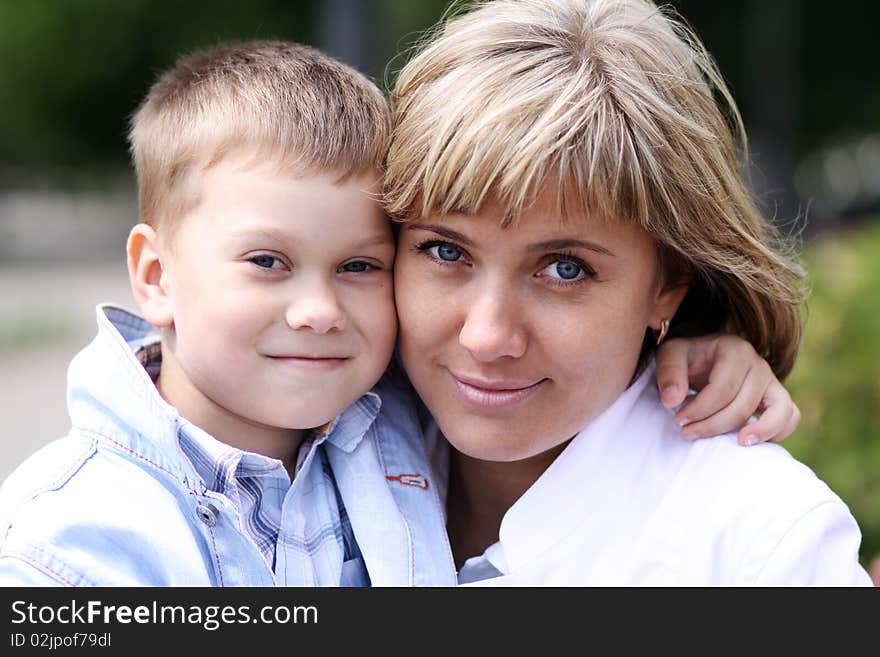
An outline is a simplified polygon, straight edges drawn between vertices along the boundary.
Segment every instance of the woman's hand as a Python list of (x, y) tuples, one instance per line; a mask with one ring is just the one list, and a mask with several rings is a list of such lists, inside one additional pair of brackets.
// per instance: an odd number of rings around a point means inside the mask
[[(767, 441), (781, 441), (791, 434), (800, 422), (801, 413), (787, 391), (774, 375), (767, 363), (748, 342), (736, 336), (724, 333), (694, 338), (669, 339), (659, 347), (656, 358), (658, 386), (663, 404), (671, 408), (683, 403), (690, 388), (698, 390), (698, 394), (676, 412), (675, 419), (682, 428), (682, 437), (688, 441), (738, 430), (738, 442), (745, 446)], [(756, 420), (747, 424), (752, 415), (761, 416)]]

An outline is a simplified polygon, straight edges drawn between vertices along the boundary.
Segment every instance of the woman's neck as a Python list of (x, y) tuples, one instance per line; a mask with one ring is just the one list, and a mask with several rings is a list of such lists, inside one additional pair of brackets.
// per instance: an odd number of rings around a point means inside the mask
[(456, 566), (458, 570), (468, 558), (482, 554), (487, 548), (498, 540), (501, 522), (508, 509), (528, 490), (566, 446), (569, 440), (550, 450), (523, 460), (511, 462), (497, 462), (477, 460), (451, 448), (449, 485), (447, 495), (447, 528)]

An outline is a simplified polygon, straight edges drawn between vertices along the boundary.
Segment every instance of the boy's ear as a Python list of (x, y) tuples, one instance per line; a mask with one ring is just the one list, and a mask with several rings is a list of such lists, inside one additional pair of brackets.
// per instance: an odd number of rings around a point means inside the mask
[(155, 326), (162, 328), (170, 327), (173, 323), (173, 312), (171, 300), (165, 285), (166, 279), (163, 275), (162, 251), (156, 231), (150, 225), (139, 223), (131, 229), (127, 242), (127, 262), (132, 292), (146, 320)]

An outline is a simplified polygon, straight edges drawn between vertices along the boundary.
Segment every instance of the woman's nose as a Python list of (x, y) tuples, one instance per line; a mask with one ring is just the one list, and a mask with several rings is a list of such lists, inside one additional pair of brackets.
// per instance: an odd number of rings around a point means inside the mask
[(514, 304), (502, 294), (486, 289), (480, 296), (471, 302), (459, 335), (459, 343), (472, 354), (475, 359), (484, 362), (489, 362), (506, 357), (519, 358), (524, 354), (528, 343), (526, 331), (521, 317)]
[(335, 290), (332, 285), (318, 285), (304, 286), (296, 293), (295, 298), (289, 305), (286, 312), (286, 322), (293, 330), (307, 329), (322, 334), (335, 330), (340, 331), (345, 328), (345, 315)]

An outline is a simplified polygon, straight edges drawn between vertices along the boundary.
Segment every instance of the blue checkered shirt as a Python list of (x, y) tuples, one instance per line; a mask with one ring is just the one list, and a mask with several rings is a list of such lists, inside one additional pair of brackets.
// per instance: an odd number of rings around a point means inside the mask
[[(329, 430), (308, 432), (299, 450), (292, 483), (281, 461), (258, 454), (241, 450), (221, 442), (190, 422), (182, 420), (179, 430), (180, 446), (202, 479), (207, 490), (225, 496), (238, 510), (241, 528), (257, 545), (280, 586), (354, 586), (369, 585), (369, 579), (347, 514), (336, 484), (323, 444), (342, 429), (364, 435), (378, 413), (379, 403), (377, 395), (369, 393), (334, 421)], [(151, 336), (136, 350), (136, 356), (155, 382), (161, 368), (161, 348), (158, 336)], [(343, 562), (342, 581), (334, 580), (341, 552)]]

